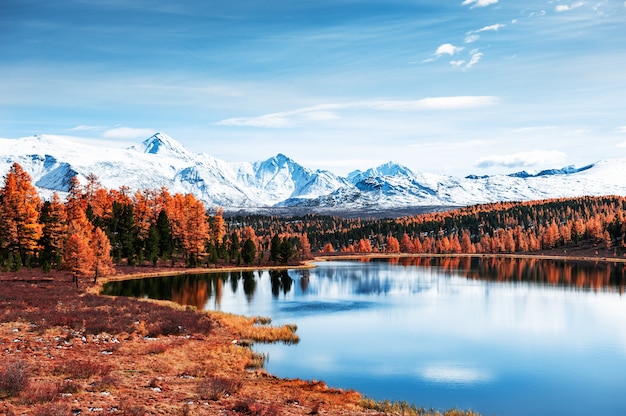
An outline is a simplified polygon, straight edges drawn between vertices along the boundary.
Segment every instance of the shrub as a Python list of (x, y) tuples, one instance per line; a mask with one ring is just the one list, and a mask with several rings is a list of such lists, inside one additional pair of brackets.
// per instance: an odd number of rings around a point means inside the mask
[(61, 393), (63, 387), (63, 383), (51, 383), (38, 383), (31, 385), (27, 392), (23, 393), (23, 401), (27, 404), (48, 403), (53, 401), (57, 399)]
[(227, 395), (232, 395), (238, 391), (241, 387), (239, 383), (233, 380), (219, 377), (213, 377), (202, 380), (197, 387), (197, 392), (200, 399), (205, 400), (213, 400), (215, 401)]
[(33, 416), (70, 416), (74, 414), (72, 410), (68, 404), (62, 403), (53, 403), (55, 404), (50, 404), (39, 408), (34, 411)]
[(124, 400), (120, 402), (118, 408), (119, 414), (123, 414), (125, 416), (145, 416), (148, 412), (143, 406), (132, 403), (131, 404), (128, 400)]
[(101, 364), (96, 362), (73, 359), (65, 362), (56, 367), (53, 372), (57, 375), (65, 374), (70, 378), (79, 379), (87, 379), (94, 376), (106, 376), (112, 371), (112, 367), (109, 365)]
[(27, 389), (30, 383), (30, 372), (26, 363), (19, 359), (5, 359), (0, 368), (0, 395), (5, 395), (9, 397), (18, 395), (23, 391)]

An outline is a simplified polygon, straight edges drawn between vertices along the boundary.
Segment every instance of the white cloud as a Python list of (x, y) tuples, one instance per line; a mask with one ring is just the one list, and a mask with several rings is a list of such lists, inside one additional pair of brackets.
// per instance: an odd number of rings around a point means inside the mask
[(472, 9), (474, 7), (484, 7), (489, 5), (498, 3), (498, 0), (464, 0), (462, 4), (463, 5), (471, 5)]
[(463, 48), (461, 47), (457, 47), (449, 43), (447, 43), (439, 46), (436, 51), (434, 55), (440, 56), (446, 54), (452, 56), (459, 52), (463, 50)]
[(71, 131), (88, 131), (101, 130), (102, 128), (103, 127), (95, 126), (79, 125), (68, 130)]
[(494, 144), (495, 142), (491, 140), (466, 140), (468, 141), (446, 142), (429, 142), (409, 145), (410, 148), (428, 149), (432, 149), (438, 151), (447, 151), (463, 149), (474, 149)]
[(466, 64), (465, 68), (470, 68), (480, 61), (480, 60), (483, 56), (483, 54), (482, 53), (477, 51), (478, 50), (475, 50), (471, 52), (471, 56), (470, 61)]
[(466, 36), (464, 40), (464, 43), (472, 43), (480, 39), (480, 36), (474, 33), (471, 33)]
[(115, 127), (117, 128), (110, 129), (106, 131), (101, 136), (106, 139), (120, 140), (124, 140), (145, 139), (149, 137), (157, 132), (157, 130), (148, 128)]
[(324, 104), (288, 111), (273, 113), (255, 117), (239, 117), (222, 120), (214, 124), (224, 126), (261, 127), (270, 128), (287, 128), (303, 122), (323, 122), (340, 118), (338, 111), (360, 110), (365, 111), (397, 111), (401, 112), (408, 111), (447, 110), (469, 109), (495, 105), (499, 99), (494, 96), (449, 96), (447, 97), (429, 97), (417, 100), (374, 100)]
[(579, 1), (570, 5), (558, 5), (555, 7), (555, 11), (558, 12), (563, 12), (571, 10), (582, 6), (584, 3), (583, 1)]
[(620, 126), (622, 127), (618, 127), (616, 130), (617, 133), (626, 133), (626, 126)]
[(485, 26), (480, 29), (474, 31), (474, 33), (476, 33), (488, 31), (497, 31), (502, 28), (506, 26), (505, 24), (498, 23), (496, 24)]
[(485, 26), (479, 29), (466, 32), (466, 36), (463, 43), (471, 43), (477, 41), (480, 37), (478, 33), (489, 31), (497, 31), (502, 28), (506, 26), (506, 24), (499, 23), (491, 25)]
[(475, 164), (476, 167), (481, 168), (487, 168), (500, 166), (509, 168), (530, 167), (541, 165), (545, 165), (556, 166), (563, 163), (566, 159), (567, 155), (561, 151), (551, 150), (547, 151), (541, 150), (534, 150), (536, 151), (522, 152), (511, 154), (490, 155), (480, 159)]

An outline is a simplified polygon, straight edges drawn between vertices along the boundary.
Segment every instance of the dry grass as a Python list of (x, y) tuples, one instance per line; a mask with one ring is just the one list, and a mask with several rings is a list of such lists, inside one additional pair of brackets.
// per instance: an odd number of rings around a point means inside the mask
[(261, 370), (250, 371), (246, 368), (253, 362), (263, 360), (237, 340), (247, 339), (251, 342), (298, 342), (295, 326), (271, 327), (269, 319), (237, 317), (233, 315), (206, 313), (165, 303), (99, 296), (76, 290), (68, 278), (32, 279), (0, 273), (0, 415), (68, 416), (72, 414), (153, 415), (285, 415), (331, 414), (336, 415), (373, 415), (381, 412), (362, 407), (360, 394), (328, 388), (324, 383), (278, 379)]
[(288, 344), (295, 344), (299, 342), (299, 338), (296, 333), (297, 327), (292, 324), (283, 325), (278, 327), (271, 326), (271, 319), (264, 317), (247, 317), (219, 312), (215, 312), (213, 315), (226, 325), (233, 329), (239, 336), (242, 343), (250, 342), (262, 342), (267, 343), (282, 342)]
[(362, 402), (363, 407), (381, 412), (385, 414), (400, 414), (404, 416), (479, 416), (479, 414), (472, 411), (467, 411), (455, 409), (446, 410), (442, 413), (432, 409), (428, 410), (403, 401), (390, 401), (386, 400), (378, 401), (366, 398)]

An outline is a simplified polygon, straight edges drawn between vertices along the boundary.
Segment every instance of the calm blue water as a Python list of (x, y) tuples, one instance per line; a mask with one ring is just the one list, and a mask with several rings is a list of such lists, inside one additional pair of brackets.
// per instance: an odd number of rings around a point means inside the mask
[(269, 355), (266, 369), (277, 376), (322, 380), (330, 386), (357, 390), (376, 399), (405, 400), (426, 408), (445, 409), (454, 407), (475, 410), (487, 415), (586, 415), (591, 414), (626, 415), (626, 300), (620, 292), (624, 284), (624, 269), (616, 266), (512, 260), (433, 260), (405, 260), (405, 265), (393, 264), (385, 260), (364, 262), (358, 261), (322, 262), (316, 269), (195, 276), (145, 280), (106, 288), (110, 293), (167, 298), (202, 307), (241, 314), (270, 316), (275, 324), (296, 323), (301, 340), (297, 345), (258, 345), (254, 348)]

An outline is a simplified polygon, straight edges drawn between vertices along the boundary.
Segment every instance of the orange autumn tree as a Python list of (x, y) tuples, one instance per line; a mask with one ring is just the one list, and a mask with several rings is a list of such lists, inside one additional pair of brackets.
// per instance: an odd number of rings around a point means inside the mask
[(98, 277), (113, 274), (115, 271), (111, 256), (111, 247), (109, 239), (100, 227), (95, 227), (92, 233), (90, 244), (93, 252), (93, 261), (92, 266), (94, 277), (94, 283), (96, 283)]
[(184, 200), (185, 200), (184, 209), (184, 229), (182, 243), (184, 249), (188, 256), (188, 263), (192, 266), (196, 266), (202, 254), (204, 254), (209, 231), (209, 225), (204, 204), (191, 194), (186, 194)]
[(94, 253), (89, 244), (89, 240), (82, 234), (77, 232), (70, 235), (64, 246), (64, 251), (63, 256), (65, 265), (71, 272), (73, 281), (78, 288), (78, 283), (79, 277), (88, 276), (91, 274), (94, 261)]
[(20, 264), (28, 256), (34, 255), (38, 249), (38, 242), (42, 234), (42, 226), (39, 221), (41, 202), (40, 198), (31, 182), (31, 178), (18, 163), (14, 163), (5, 177), (4, 185), (0, 190), (0, 241), (2, 248), (7, 249), (11, 253), (18, 256)]
[(211, 241), (216, 247), (222, 244), (224, 236), (226, 235), (226, 229), (225, 222), (223, 216), (223, 210), (221, 207), (217, 207), (211, 223)]

